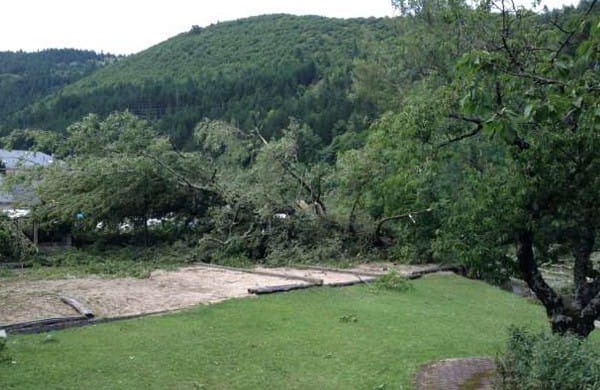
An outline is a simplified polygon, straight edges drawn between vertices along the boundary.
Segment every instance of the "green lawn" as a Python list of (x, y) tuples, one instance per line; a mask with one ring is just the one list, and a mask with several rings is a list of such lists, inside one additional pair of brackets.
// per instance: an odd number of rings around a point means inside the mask
[(510, 323), (538, 330), (545, 327), (545, 316), (541, 307), (482, 283), (448, 275), (424, 277), (411, 283), (415, 287), (407, 292), (375, 291), (367, 286), (344, 288), (318, 288), (249, 299), (233, 300), (207, 307), (202, 306), (175, 314), (106, 324), (40, 335), (9, 337), (9, 350), (15, 362), (0, 366), (0, 388), (5, 389), (348, 389), (393, 389), (410, 388), (413, 375), (421, 364), (440, 358), (493, 355), (503, 346)]

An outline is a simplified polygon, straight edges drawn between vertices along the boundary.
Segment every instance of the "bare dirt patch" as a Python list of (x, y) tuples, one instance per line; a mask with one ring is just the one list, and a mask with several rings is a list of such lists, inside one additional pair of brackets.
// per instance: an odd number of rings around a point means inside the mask
[(188, 267), (173, 271), (154, 271), (148, 279), (123, 278), (113, 279), (90, 278), (38, 281), (26, 281), (12, 280), (3, 282), (0, 288), (0, 324), (5, 324), (53, 317), (72, 316), (78, 313), (60, 301), (59, 296), (63, 295), (71, 297), (86, 303), (98, 317), (112, 317), (172, 310), (201, 303), (209, 304), (232, 298), (249, 296), (247, 288), (290, 283), (289, 279), (272, 277), (200, 267)]
[[(30, 281), (17, 278), (4, 279), (0, 283), (0, 326), (21, 322), (56, 317), (74, 316), (78, 314), (70, 307), (60, 301), (59, 296), (66, 296), (74, 298), (88, 306), (97, 317), (115, 317), (159, 312), (179, 309), (198, 304), (209, 304), (219, 302), (226, 299), (253, 296), (247, 292), (249, 288), (310, 283), (294, 277), (321, 279), (325, 284), (354, 281), (369, 278), (369, 276), (356, 276), (348, 273), (306, 269), (282, 268), (256, 269), (281, 276), (271, 276), (200, 266), (191, 266), (172, 271), (156, 270), (146, 279), (123, 278), (109, 279), (94, 277), (53, 280)], [(393, 266), (382, 264), (356, 267), (351, 271), (383, 274)], [(412, 272), (418, 268), (411, 267), (398, 271), (402, 273)]]

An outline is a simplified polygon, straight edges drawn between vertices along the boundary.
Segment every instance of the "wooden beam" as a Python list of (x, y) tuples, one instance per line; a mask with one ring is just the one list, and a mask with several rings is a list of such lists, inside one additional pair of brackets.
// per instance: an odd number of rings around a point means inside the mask
[(301, 289), (308, 289), (308, 288), (321, 286), (321, 284), (291, 284), (287, 285), (282, 285), (270, 286), (254, 288), (249, 288), (248, 291), (249, 293), (259, 295), (277, 293), (282, 292), (286, 292)]
[(93, 312), (87, 307), (83, 304), (73, 298), (62, 296), (61, 295), (60, 300), (63, 302), (72, 307), (78, 312), (82, 315), (87, 318), (93, 318), (94, 316)]
[(88, 321), (88, 318), (83, 316), (76, 317), (69, 317), (49, 318), (38, 320), (24, 322), (2, 326), (0, 327), (8, 333), (33, 333), (42, 332), (54, 325), (78, 322), (84, 321)]
[(460, 275), (464, 276), (464, 270), (462, 267), (453, 265), (447, 265), (445, 266), (441, 266), (433, 268), (421, 270), (422, 271), (415, 271), (410, 273), (405, 277), (408, 279), (417, 279), (423, 276), (423, 275), (440, 272), (453, 272)]
[(356, 280), (340, 282), (336, 282), (330, 283), (325, 286), (329, 287), (345, 287), (360, 284), (372, 282), (376, 281), (379, 277), (370, 277), (372, 278), (367, 278)]

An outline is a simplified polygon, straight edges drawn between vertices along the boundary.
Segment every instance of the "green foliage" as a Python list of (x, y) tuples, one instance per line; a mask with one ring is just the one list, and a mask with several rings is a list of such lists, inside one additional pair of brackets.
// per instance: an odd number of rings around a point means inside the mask
[[(86, 51), (70, 49), (49, 49), (33, 53), (15, 52), (0, 52), (0, 117), (4, 118), (24, 108), (38, 100), (55, 92), (63, 87), (89, 75), (106, 64), (115, 60), (115, 57), (109, 54), (98, 54), (91, 51)], [(30, 145), (24, 142), (16, 144), (16, 149), (27, 149)], [(9, 128), (0, 126), (0, 129), (5, 136)], [(12, 123), (17, 127), (22, 127), (24, 123)]]
[[(394, 109), (373, 124), (363, 147), (342, 152), (337, 159), (337, 184), (342, 191), (346, 209), (352, 209), (350, 222), (376, 223), (375, 242), (388, 248), (393, 256), (462, 263), (473, 276), (500, 283), (516, 272), (516, 261), (511, 255), (518, 232), (532, 230), (539, 262), (549, 261), (550, 246), (562, 245), (574, 251), (587, 230), (592, 237), (600, 220), (597, 210), (598, 162), (598, 90), (597, 53), (598, 38), (593, 27), (597, 9), (586, 3), (577, 10), (571, 9), (542, 15), (520, 8), (504, 7), (500, 1), (473, 10), (461, 2), (395, 1), (407, 16), (397, 25), (410, 27), (400, 46), (407, 50), (422, 50), (427, 58), (413, 56), (420, 64), (411, 68), (393, 59), (398, 54), (378, 48), (372, 65), (361, 64), (355, 79), (355, 93), (379, 106)], [(407, 92), (387, 106), (376, 92), (383, 91), (372, 78), (384, 78), (395, 88), (402, 85)], [(408, 68), (427, 70), (411, 78), (399, 75)], [(505, 11), (500, 14), (490, 12), (489, 6)], [(412, 33), (427, 31), (418, 37)]]
[[(186, 210), (186, 216), (201, 214), (204, 206), (201, 195), (186, 183), (181, 183), (179, 175), (186, 174), (189, 180), (199, 179), (204, 171), (200, 169), (187, 170), (194, 161), (175, 152), (169, 142), (155, 133), (150, 124), (128, 113), (114, 113), (103, 121), (93, 114), (69, 127), (66, 137), (54, 149), (57, 155), (63, 158), (62, 162), (45, 169), (42, 180), (35, 186), (41, 202), (34, 207), (34, 215), (46, 230), (63, 230), (81, 234), (88, 234), (100, 231), (107, 233), (123, 231), (124, 224), (131, 225), (136, 232), (144, 232), (144, 240), (148, 239), (148, 220), (152, 218), (176, 221), (181, 211)], [(180, 220), (179, 225), (185, 230), (185, 220)]]
[(312, 16), (267, 15), (230, 22), (220, 23), (179, 35), (135, 55), (120, 60), (71, 85), (52, 97), (31, 105), (7, 118), (8, 127), (49, 127), (60, 131), (89, 113), (96, 113), (102, 116), (127, 109), (144, 118), (158, 121), (158, 128), (172, 139), (178, 147), (189, 147), (195, 124), (205, 118), (229, 121), (246, 130), (259, 127), (268, 139), (289, 124), (289, 116), (298, 118), (315, 130), (327, 145), (345, 126), (365, 128), (363, 116), (373, 118), (373, 113), (355, 106), (349, 95), (353, 62), (356, 57), (369, 55), (358, 50), (365, 37), (393, 46), (394, 21), (383, 19), (331, 19)]
[[(398, 113), (389, 113), (381, 117), (371, 128), (364, 148), (342, 152), (337, 161), (336, 183), (346, 207), (352, 209), (351, 223), (358, 229), (366, 224), (379, 241), (382, 236), (392, 236), (395, 240), (391, 251), (401, 256), (404, 261), (415, 262), (430, 261), (433, 255), (431, 243), (441, 215), (436, 208), (437, 203), (455, 183), (451, 182), (449, 171), (443, 182), (435, 181), (443, 176), (437, 173), (442, 170), (447, 171), (454, 166), (438, 163), (435, 159), (435, 144), (438, 140), (438, 132), (448, 126), (444, 115), (447, 111), (447, 98), (441, 93), (436, 96), (438, 103), (434, 108), (423, 98), (432, 92), (424, 85), (422, 90), (413, 94), (411, 103), (407, 103)], [(445, 161), (443, 156), (439, 161)], [(389, 222), (383, 224), (389, 217)]]
[(309, 127), (293, 121), (289, 128), (285, 129), (280, 139), (268, 141), (259, 133), (250, 134), (221, 122), (202, 122), (196, 129), (197, 149), (205, 156), (209, 169), (214, 169), (214, 186), (219, 193), (221, 201), (211, 205), (208, 211), (208, 227), (199, 244), (206, 261), (239, 261), (243, 258), (273, 264), (329, 262), (342, 260), (344, 256), (360, 247), (361, 241), (348, 237), (339, 222), (339, 216), (326, 210), (327, 197), (331, 189), (327, 172), (328, 168), (319, 152), (319, 139)]
[(506, 348), (497, 360), (498, 371), (497, 376), (497, 384), (500, 389), (517, 389), (521, 390), (546, 389), (552, 390), (573, 389), (595, 389), (600, 387), (600, 354), (595, 343), (571, 335), (559, 336), (546, 333), (534, 333), (518, 328), (511, 328)]
[[(479, 265), (479, 271), (496, 276), (509, 274), (516, 266), (507, 254), (519, 233), (531, 234), (536, 252), (534, 261), (540, 263), (551, 261), (550, 248), (562, 245), (573, 253), (583, 253), (575, 262), (577, 271), (586, 273), (579, 288), (585, 288), (585, 277), (595, 277), (589, 265), (589, 249), (584, 250), (581, 246), (586, 237), (591, 237), (591, 247), (600, 221), (596, 205), (600, 199), (595, 189), (600, 182), (598, 90), (591, 85), (598, 85), (597, 52), (589, 49), (598, 45), (598, 38), (589, 27), (596, 22), (597, 7), (592, 3), (582, 5), (578, 11), (570, 10), (542, 16), (524, 9), (504, 10), (499, 18), (489, 17), (490, 29), (483, 37), (490, 45), (497, 44), (500, 50), (478, 49), (465, 53), (457, 65), (452, 87), (458, 97), (453, 116), (471, 124), (472, 131), (463, 130), (452, 137), (462, 145), (447, 145), (464, 158), (469, 158), (470, 149), (480, 153), (463, 170), (457, 201), (449, 204), (447, 239), (453, 243), (450, 247), (470, 265)], [(555, 26), (568, 26), (572, 36)], [(530, 47), (545, 47), (545, 50), (531, 50)], [(582, 308), (590, 303), (581, 301)], [(546, 23), (551, 17), (554, 23)]]
[(0, 221), (0, 262), (20, 262), (37, 253), (37, 248), (33, 244), (16, 225), (16, 221), (7, 220), (4, 216)]

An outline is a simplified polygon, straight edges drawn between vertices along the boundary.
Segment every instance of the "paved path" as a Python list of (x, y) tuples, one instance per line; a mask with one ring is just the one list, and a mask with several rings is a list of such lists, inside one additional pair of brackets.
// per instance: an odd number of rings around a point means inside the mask
[(453, 359), (443, 360), (427, 364), (421, 367), (416, 379), (416, 388), (419, 390), (492, 390), (491, 378), (495, 370), (495, 361), (491, 358), (481, 357), (479, 358)]

